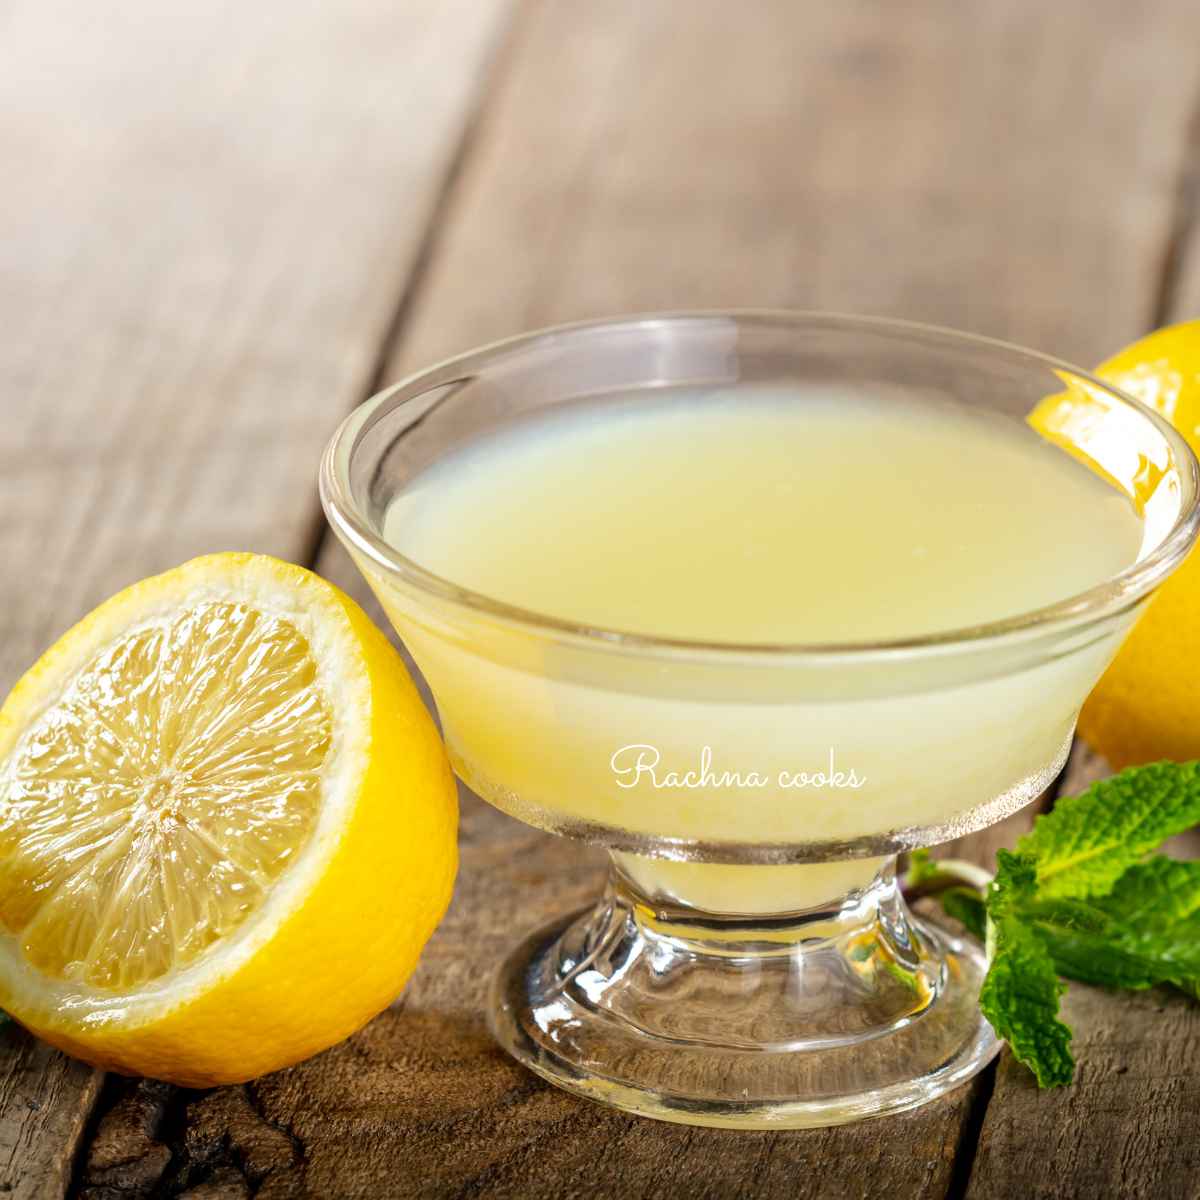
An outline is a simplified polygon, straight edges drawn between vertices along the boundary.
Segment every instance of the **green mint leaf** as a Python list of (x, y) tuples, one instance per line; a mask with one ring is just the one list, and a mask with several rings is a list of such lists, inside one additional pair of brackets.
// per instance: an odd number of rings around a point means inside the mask
[(1200, 822), (1200, 763), (1175, 764), (1165, 762), (1128, 770), (1097, 783), (1077, 797), (1060, 801), (1052, 812), (1038, 818), (1032, 831), (1017, 842), (1017, 851), (1036, 860), (1037, 881), (1043, 898), (1084, 898), (1106, 895), (1126, 871), (1167, 838)]
[(1070, 1051), (1071, 1030), (1058, 1019), (1059, 999), (1066, 986), (1060, 981), (1054, 963), (1038, 931), (1023, 918), (1022, 906), (1030, 902), (1036, 889), (1037, 863), (1031, 856), (999, 851), (997, 876), (988, 893), (988, 939), (991, 962), (980, 995), (981, 1010), (998, 1035), (1008, 1042), (1016, 1058), (1032, 1070), (1040, 1087), (1064, 1086), (1073, 1079), (1074, 1061)]
[(910, 851), (908, 858), (908, 867), (904, 877), (905, 888), (914, 889), (922, 888), (927, 884), (937, 879), (940, 873), (937, 864), (933, 861), (929, 850), (925, 848), (920, 848)]
[(1039, 924), (1036, 928), (1059, 974), (1076, 981), (1113, 989), (1140, 990), (1165, 982), (1162, 964), (1095, 935)]
[(1016, 851), (1001, 850), (997, 851), (997, 872), (988, 890), (988, 911), (990, 916), (999, 916), (1011, 911), (1034, 896), (1038, 883), (1038, 863), (1036, 855), (1023, 851), (1019, 843)]
[(1155, 856), (1132, 867), (1122, 875), (1110, 894), (1096, 901), (1096, 905), (1123, 928), (1120, 949), (1154, 965), (1159, 981), (1172, 983), (1193, 995), (1200, 993), (1200, 861), (1178, 861), (1162, 856)]
[(1048, 951), (1059, 974), (1079, 981), (1110, 988), (1143, 989), (1164, 981), (1163, 968), (1153, 957), (1143, 954), (1133, 945), (1129, 928), (1092, 903), (1074, 900), (1035, 901), (1023, 907), (1021, 914), (1036, 929)]
[(945, 912), (951, 917), (959, 921), (971, 933), (982, 941), (986, 935), (986, 910), (985, 901), (978, 891), (965, 887), (957, 887), (946, 890), (938, 897)]
[(1032, 1070), (1041, 1088), (1070, 1084), (1074, 1073), (1074, 1060), (1070, 1052), (1071, 1030), (1058, 1019), (1059, 999), (1066, 986), (1060, 981), (1053, 960), (1037, 932), (1011, 912), (991, 922), (992, 960), (980, 994), (980, 1009), (998, 1035), (1008, 1042), (1016, 1058)]
[(1109, 895), (1089, 901), (1068, 900), (1032, 901), (1021, 910), (1037, 926), (1060, 974), (1085, 982), (1116, 988), (1138, 989), (1169, 982), (1195, 995), (1200, 985), (1200, 862), (1183, 862), (1157, 856), (1130, 868), (1123, 874)]
[(1095, 905), (1111, 916), (1151, 937), (1172, 934), (1185, 935), (1188, 940), (1200, 940), (1200, 861), (1182, 861), (1156, 855), (1128, 869), (1119, 879), (1110, 894), (1097, 900)]

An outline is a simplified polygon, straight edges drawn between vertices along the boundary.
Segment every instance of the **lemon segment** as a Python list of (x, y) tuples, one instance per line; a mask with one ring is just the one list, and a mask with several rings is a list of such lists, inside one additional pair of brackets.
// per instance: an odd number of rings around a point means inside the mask
[(245, 1079), (303, 1058), (349, 1034), (395, 998), (448, 902), (456, 868), (454, 786), (439, 738), (396, 652), (357, 606), (330, 584), (303, 570), (262, 556), (225, 554), (199, 559), (120, 593), (65, 635), (22, 679), (0, 711), (0, 1005), (50, 1042), (99, 1065), (197, 1086)]

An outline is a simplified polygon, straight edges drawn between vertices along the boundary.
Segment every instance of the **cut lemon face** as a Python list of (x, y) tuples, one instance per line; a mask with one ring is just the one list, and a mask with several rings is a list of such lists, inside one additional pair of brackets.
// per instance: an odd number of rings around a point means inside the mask
[(456, 795), (441, 743), (396, 652), (351, 600), (309, 572), (264, 557), (226, 554), (200, 559), (118, 594), (60, 640), (23, 678), (0, 711), (0, 1004), (45, 1039), (100, 1065), (196, 1085), (244, 1079), (295, 1061), (349, 1034), (395, 998), (449, 900), (455, 869)]

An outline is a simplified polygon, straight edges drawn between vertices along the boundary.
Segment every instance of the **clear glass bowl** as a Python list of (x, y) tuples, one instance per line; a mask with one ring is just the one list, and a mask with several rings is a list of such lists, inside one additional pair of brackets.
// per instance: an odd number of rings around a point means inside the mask
[[(491, 1025), (501, 1045), (559, 1086), (644, 1114), (688, 1123), (750, 1127), (822, 1126), (916, 1106), (971, 1077), (996, 1053), (997, 1041), (976, 1007), (986, 959), (979, 945), (910, 914), (895, 885), (896, 852), (948, 840), (993, 823), (1035, 798), (1063, 765), (1079, 707), (1152, 591), (1187, 555), (1200, 523), (1196, 461), (1182, 438), (1152, 411), (1074, 367), (1003, 343), (901, 322), (800, 313), (744, 312), (648, 316), (564, 326), (496, 344), (422, 371), (361, 405), (336, 432), (321, 466), (324, 509), (432, 687), (454, 769), (485, 800), (537, 827), (607, 846), (614, 863), (599, 903), (529, 936), (502, 965), (493, 990)], [(885, 391), (896, 404), (939, 402), (990, 409), (1037, 437), (1025, 418), (1047, 395), (1062, 394), (1087, 413), (1071, 451), (1129, 497), (1143, 519), (1143, 546), (1136, 563), (1084, 593), (988, 624), (899, 641), (815, 646), (693, 642), (576, 625), (466, 590), (402, 555), (380, 536), (389, 502), (431, 463), (537, 409), (669, 387), (765, 383)], [(869, 781), (856, 791), (716, 790), (681, 807), (677, 793), (618, 787), (613, 753), (639, 743), (686, 762), (708, 745), (714, 760), (786, 765), (824, 763), (832, 751)]]

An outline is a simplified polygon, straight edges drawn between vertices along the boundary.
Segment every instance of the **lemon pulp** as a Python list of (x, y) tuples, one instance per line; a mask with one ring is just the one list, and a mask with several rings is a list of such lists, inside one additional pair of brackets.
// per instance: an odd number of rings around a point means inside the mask
[(311, 835), (319, 804), (321, 770), (329, 752), (332, 724), (306, 640), (288, 621), (232, 603), (204, 603), (145, 624), (98, 653), (32, 726), (9, 763), (0, 818), (0, 923), (19, 939), (24, 957), (43, 974), (101, 989), (125, 989), (149, 982), (191, 962), (253, 913)]

